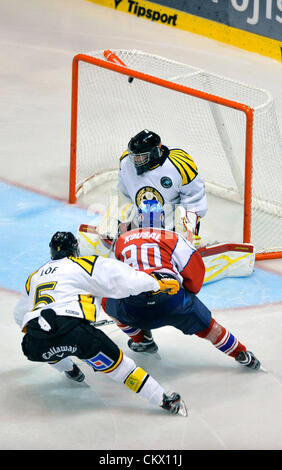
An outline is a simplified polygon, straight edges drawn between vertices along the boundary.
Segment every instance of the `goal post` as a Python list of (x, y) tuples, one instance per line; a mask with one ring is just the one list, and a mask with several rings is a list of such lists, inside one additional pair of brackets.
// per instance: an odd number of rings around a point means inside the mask
[[(277, 173), (279, 167), (282, 177), (282, 144), (272, 98), (268, 92), (183, 64), (139, 51), (118, 50), (111, 53), (120, 60), (105, 59), (105, 51), (97, 51), (87, 54), (78, 54), (73, 58), (72, 73), (71, 138), (69, 196), (70, 203), (75, 203), (80, 194), (109, 178), (116, 178), (120, 157), (132, 135), (146, 127), (159, 133), (165, 144), (181, 147), (193, 157), (206, 184), (207, 193), (212, 195), (212, 217), (202, 229), (208, 232), (220, 217), (231, 217), (232, 209), (239, 207), (236, 227), (229, 227), (230, 233), (217, 233), (216, 239), (213, 231), (206, 241), (210, 244), (223, 235), (223, 241), (230, 241), (229, 236), (239, 233), (241, 238), (235, 242), (254, 243), (257, 252), (256, 259), (282, 258), (282, 190), (271, 187), (279, 181)], [(213, 198), (221, 200), (218, 210)], [(274, 236), (270, 233), (272, 228), (276, 231)], [(272, 181), (265, 181), (269, 174)], [(268, 173), (263, 177), (265, 167)]]

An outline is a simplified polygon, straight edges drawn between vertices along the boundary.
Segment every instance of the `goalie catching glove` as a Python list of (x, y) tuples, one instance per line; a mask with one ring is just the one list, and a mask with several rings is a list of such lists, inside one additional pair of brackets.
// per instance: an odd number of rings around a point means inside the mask
[(180, 285), (178, 281), (172, 276), (168, 274), (154, 272), (150, 275), (156, 279), (160, 287), (160, 288), (157, 292), (153, 292), (153, 295), (161, 293), (165, 293), (171, 295), (177, 294), (180, 288)]

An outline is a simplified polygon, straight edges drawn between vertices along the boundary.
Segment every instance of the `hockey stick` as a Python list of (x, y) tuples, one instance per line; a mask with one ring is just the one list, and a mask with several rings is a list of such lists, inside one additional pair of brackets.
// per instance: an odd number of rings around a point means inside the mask
[[(110, 62), (114, 63), (118, 65), (123, 65), (121, 66), (127, 67), (125, 63), (115, 54), (110, 50), (105, 50), (104, 53), (104, 57)], [(130, 76), (128, 78), (128, 82), (131, 83), (132, 83), (134, 78)]]
[(99, 320), (101, 321), (91, 322), (90, 323), (93, 327), (100, 326), (112, 324), (116, 323), (112, 320)]

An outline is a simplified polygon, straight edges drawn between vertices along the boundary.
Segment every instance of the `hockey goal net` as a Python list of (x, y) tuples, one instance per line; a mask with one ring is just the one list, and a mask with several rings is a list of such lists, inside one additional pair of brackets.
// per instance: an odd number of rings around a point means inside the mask
[(100, 185), (100, 193), (106, 190), (105, 181), (116, 180), (119, 163), (119, 158), (126, 148), (130, 138), (144, 128), (151, 129), (160, 135), (163, 143), (171, 148), (182, 148), (192, 156), (206, 185), (209, 209), (201, 224), (201, 234), (206, 244), (221, 241), (254, 243), (258, 259), (282, 257), (282, 141), (272, 96), (266, 91), (176, 61), (134, 50), (108, 50), (76, 55), (73, 60), (71, 142), (70, 182), (69, 199), (72, 204), (80, 197)]

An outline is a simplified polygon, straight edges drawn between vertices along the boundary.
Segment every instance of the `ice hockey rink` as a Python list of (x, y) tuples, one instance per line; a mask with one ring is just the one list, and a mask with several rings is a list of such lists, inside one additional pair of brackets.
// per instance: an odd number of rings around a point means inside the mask
[(159, 347), (160, 359), (136, 354), (128, 349), (126, 337), (115, 326), (107, 325), (102, 328), (125, 352), (169, 390), (180, 392), (189, 409), (189, 418), (168, 415), (161, 409), (154, 408), (137, 395), (78, 361), (87, 378), (88, 385), (72, 383), (48, 365), (28, 362), (22, 354), (20, 346), (22, 335), (13, 319), (13, 310), (27, 276), (48, 259), (48, 243), (53, 233), (59, 230), (76, 231), (80, 223), (97, 221), (100, 217), (79, 206), (74, 207), (67, 204), (69, 161), (71, 75), (72, 58), (77, 53), (110, 48), (136, 49), (177, 60), (269, 90), (274, 95), (280, 128), (282, 133), (282, 65), (274, 60), (205, 38), (144, 20), (81, 0), (0, 0), (0, 41), (1, 53), (0, 90), (1, 99), (0, 118), (1, 259), (0, 278), (1, 308), (1, 388), (0, 450), (149, 450), (282, 450), (282, 444), (282, 342), (282, 260), (258, 262), (251, 278), (227, 279), (203, 287), (200, 297), (213, 312), (214, 317), (244, 343), (260, 360), (265, 370), (256, 372), (245, 368), (215, 349), (210, 343), (195, 337), (187, 337), (177, 330), (167, 327), (153, 332)]

